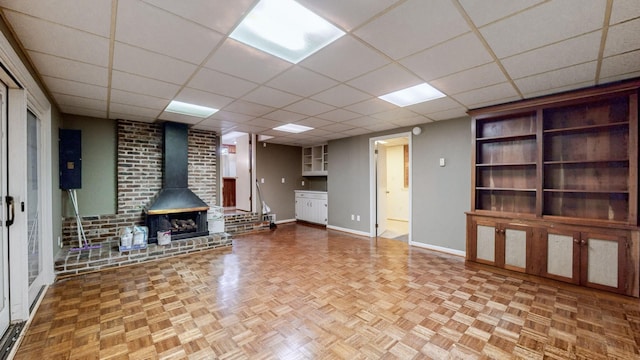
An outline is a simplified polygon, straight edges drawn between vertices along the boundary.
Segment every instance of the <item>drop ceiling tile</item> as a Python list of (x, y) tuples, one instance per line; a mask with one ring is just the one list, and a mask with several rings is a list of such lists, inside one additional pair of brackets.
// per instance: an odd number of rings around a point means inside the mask
[(51, 92), (75, 96), (79, 96), (102, 100), (107, 100), (108, 89), (106, 87), (83, 83), (57, 78), (46, 76), (42, 76), (42, 79)]
[(367, 129), (373, 132), (385, 131), (387, 130), (394, 129), (398, 128), (398, 126), (392, 123), (380, 123), (378, 124), (372, 125), (365, 127)]
[(161, 113), (158, 119), (160, 120), (171, 121), (190, 125), (194, 125), (202, 121), (204, 119), (197, 117), (191, 116), (174, 113), (164, 111), (166, 112)]
[(606, 0), (592, 0), (588, 6), (584, 6), (583, 0), (563, 0), (546, 2), (529, 10), (525, 11), (503, 20), (491, 24), (480, 29), (480, 31), (499, 59), (570, 38), (582, 34), (596, 30), (602, 27), (606, 5)]
[(618, 81), (631, 79), (640, 77), (640, 71), (635, 71), (637, 72), (631, 72), (623, 74), (610, 76), (611, 77), (600, 77), (599, 85), (600, 84), (604, 84)]
[(111, 17), (111, 0), (97, 0), (93, 1), (79, 0), (51, 1), (27, 1), (1, 0), (0, 5), (1, 7), (32, 15), (32, 16), (50, 21), (54, 23), (64, 24), (65, 26), (92, 33), (104, 37), (109, 37), (110, 33)]
[(230, 129), (233, 131), (243, 132), (250, 133), (261, 133), (270, 129), (253, 125), (240, 124)]
[(423, 83), (424, 81), (406, 70), (397, 64), (393, 63), (349, 81), (348, 84), (369, 94), (376, 96), (381, 96), (399, 90)]
[(41, 75), (65, 79), (78, 82), (106, 87), (108, 83), (108, 69), (104, 67), (83, 63), (37, 52), (29, 52), (28, 54)]
[(529, 77), (515, 80), (516, 85), (527, 98), (573, 89), (580, 88), (589, 85), (593, 85), (596, 73), (597, 63), (596, 61), (588, 63), (574, 66)]
[(92, 99), (78, 96), (74, 96), (63, 94), (55, 93), (51, 94), (59, 105), (66, 105), (96, 110), (101, 111), (105, 111), (107, 108), (107, 101), (103, 100)]
[(315, 117), (311, 117), (295, 122), (297, 124), (307, 126), (314, 128), (318, 128), (329, 125), (334, 123), (334, 122), (327, 120), (322, 119)]
[(416, 113), (406, 108), (396, 108), (394, 109), (371, 115), (371, 117), (383, 120), (389, 122), (399, 119), (403, 119), (413, 117), (417, 115)]
[(245, 101), (241, 100), (237, 100), (223, 108), (226, 111), (248, 115), (255, 117), (261, 116), (276, 110), (275, 108), (258, 104)]
[(435, 80), (430, 82), (431, 85), (444, 93), (452, 95), (467, 91), (484, 87), (508, 81), (498, 66), (494, 63), (490, 63), (485, 65), (464, 71)]
[(341, 107), (353, 104), (371, 98), (371, 96), (360, 91), (345, 85), (340, 85), (315, 95), (310, 98), (332, 106)]
[(228, 97), (224, 96), (210, 93), (195, 89), (189, 88), (184, 88), (176, 95), (175, 100), (208, 107), (214, 108), (219, 110), (232, 103), (235, 99)]
[[(113, 66), (114, 69), (162, 81), (180, 85), (184, 83), (196, 70), (196, 66), (179, 60), (125, 44), (117, 42), (115, 44)], [(166, 70), (171, 68), (171, 72)]]
[[(109, 63), (109, 39), (86, 32), (55, 24), (18, 13), (7, 11), (5, 13), (13, 28), (20, 39), (25, 49), (31, 51), (35, 51), (95, 65), (107, 67)], [(41, 34), (47, 34), (43, 37)]]
[(335, 123), (323, 127), (320, 129), (330, 131), (331, 133), (340, 132), (354, 128), (354, 126), (342, 123)]
[(501, 61), (511, 78), (516, 79), (582, 63), (592, 61), (597, 59), (600, 45), (601, 31), (597, 31), (540, 48), (504, 59)]
[(480, 27), (489, 23), (508, 16), (545, 1), (542, 0), (521, 0), (517, 1), (507, 0), (492, 0), (491, 5), (488, 7), (486, 2), (475, 0), (460, 0), (460, 3), (469, 16), (477, 27)]
[(634, 73), (640, 71), (640, 50), (639, 50), (602, 59), (602, 63), (600, 75), (601, 79), (609, 78)]
[(264, 105), (278, 108), (286, 106), (301, 99), (301, 97), (284, 92), (279, 90), (264, 86), (262, 86), (252, 91), (243, 97), (243, 101), (244, 100)]
[(606, 57), (638, 49), (640, 48), (640, 18), (637, 19), (609, 27), (604, 55)]
[(344, 109), (351, 111), (364, 115), (369, 115), (388, 110), (395, 108), (396, 106), (386, 101), (376, 98), (372, 98), (346, 107)]
[(106, 109), (102, 110), (91, 109), (69, 105), (59, 105), (61, 113), (70, 114), (104, 119), (107, 118), (107, 113)]
[(314, 116), (319, 114), (333, 110), (335, 107), (325, 104), (309, 99), (304, 99), (300, 101), (290, 105), (284, 108), (286, 110), (299, 113), (310, 116)]
[(377, 119), (369, 116), (364, 116), (362, 117), (346, 121), (343, 123), (350, 125), (363, 128), (379, 124), (385, 123), (385, 121), (381, 119)]
[(169, 100), (146, 95), (134, 93), (129, 92), (115, 89), (111, 89), (111, 95), (110, 100), (112, 104), (116, 103), (134, 106), (138, 106), (153, 109), (156, 111), (156, 115), (160, 113), (169, 103)]
[(420, 115), (417, 115), (412, 117), (394, 120), (391, 122), (399, 127), (412, 126), (423, 124), (430, 122), (431, 122), (431, 120), (425, 117)]
[(401, 60), (400, 63), (427, 81), (428, 81), (491, 62), (494, 60), (482, 43), (474, 33), (468, 33)]
[(465, 20), (459, 13), (450, 0), (433, 0), (429, 1), (419, 0), (409, 0), (396, 7), (357, 30), (355, 34), (387, 55), (396, 60), (415, 53), (462, 34), (470, 30)]
[(284, 125), (285, 123), (278, 121), (268, 119), (264, 118), (255, 118), (243, 124), (248, 125), (253, 125), (265, 128), (272, 129), (279, 126)]
[(474, 108), (507, 102), (516, 100), (520, 100), (520, 97), (512, 85), (508, 82), (497, 84), (483, 88), (457, 94), (451, 97), (464, 105), (468, 108)]
[(232, 39), (227, 39), (206, 63), (205, 67), (242, 78), (243, 79), (258, 83), (263, 83), (292, 66), (292, 64), (261, 51), (243, 44)]
[(317, 72), (339, 81), (347, 81), (375, 69), (388, 64), (390, 61), (380, 54), (349, 35), (345, 35), (333, 43), (327, 46), (299, 63), (299, 65)]
[(362, 135), (370, 133), (370, 130), (368, 130), (364, 128), (354, 128), (352, 129), (343, 131), (342, 134), (346, 135), (345, 136), (345, 137), (356, 136)]
[(469, 117), (465, 109), (460, 107), (459, 108), (446, 110), (433, 113), (427, 117), (435, 121), (440, 121), (444, 120), (455, 119), (465, 117)]
[(229, 125), (222, 120), (211, 118), (206, 118), (208, 119), (204, 119), (192, 128), (206, 130), (215, 129), (216, 131), (220, 130), (224, 128)]
[(338, 84), (336, 81), (324, 76), (298, 66), (294, 66), (288, 70), (266, 83), (268, 86), (294, 94), (306, 97), (325, 90)]
[(360, 114), (342, 109), (336, 109), (316, 116), (317, 117), (328, 120), (336, 122), (340, 122), (356, 118), (361, 116)]
[(611, 15), (610, 20), (610, 24), (616, 24), (628, 20), (635, 18), (640, 17), (640, 7), (637, 0), (615, 0), (613, 3)]
[(146, 118), (157, 118), (163, 109), (155, 109), (138, 106), (134, 105), (115, 103), (112, 102), (109, 107), (109, 111), (115, 113), (131, 115)]
[(423, 115), (430, 116), (430, 114), (441, 111), (453, 109), (457, 108), (461, 108), (460, 104), (459, 104), (450, 97), (446, 97), (428, 101), (406, 107), (410, 110), (416, 113)]
[(308, 116), (304, 115), (284, 110), (277, 110), (262, 116), (268, 119), (275, 120), (288, 123), (298, 121), (307, 117)]
[(112, 80), (111, 84), (112, 88), (129, 92), (147, 95), (165, 99), (172, 99), (180, 89), (180, 86), (174, 84), (119, 71), (115, 70), (112, 73)]
[(211, 118), (224, 121), (235, 123), (240, 123), (248, 121), (256, 117), (254, 116), (238, 113), (236, 113), (224, 110), (222, 110), (212, 114)]
[(362, 3), (357, 1), (331, 0), (315, 1), (317, 0), (299, 0), (298, 2), (312, 11), (340, 27), (348, 31), (357, 27), (370, 18), (384, 10), (399, 0), (367, 0), (366, 5), (361, 7)]
[(216, 71), (205, 68), (201, 68), (188, 83), (189, 87), (209, 92), (231, 97), (241, 97), (257, 87), (258, 85), (252, 82), (248, 81)]
[(330, 135), (331, 133), (330, 131), (319, 129), (314, 129), (304, 132), (303, 134), (308, 137), (321, 137), (326, 135)]
[(164, 0), (143, 0), (143, 1), (204, 26), (224, 34), (229, 33), (242, 15), (247, 12), (250, 7), (254, 2), (253, 0), (236, 0), (232, 1), (224, 0), (192, 0), (186, 1)]
[(116, 23), (116, 40), (125, 43), (163, 54), (168, 56), (195, 64), (200, 64), (224, 37), (220, 34), (177, 16), (140, 1), (118, 1), (118, 15)]

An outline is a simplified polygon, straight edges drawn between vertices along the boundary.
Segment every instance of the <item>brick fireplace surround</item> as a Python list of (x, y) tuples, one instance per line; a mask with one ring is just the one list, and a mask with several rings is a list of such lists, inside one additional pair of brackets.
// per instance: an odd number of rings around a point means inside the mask
[[(162, 124), (138, 122), (118, 119), (117, 130), (117, 214), (82, 216), (82, 223), (88, 242), (93, 245), (101, 244), (99, 249), (70, 252), (69, 248), (78, 246), (75, 217), (64, 218), (62, 226), (64, 248), (55, 263), (55, 271), (58, 276), (66, 276), (108, 267), (120, 266), (163, 257), (179, 255), (211, 248), (230, 246), (232, 241), (228, 235), (218, 234), (189, 239), (173, 241), (171, 245), (163, 246), (152, 244), (146, 249), (123, 252), (119, 252), (117, 248), (121, 231), (124, 227), (145, 224), (144, 209), (162, 188), (162, 151), (163, 137)], [(209, 205), (215, 204), (216, 196), (216, 138), (213, 132), (189, 129), (188, 136), (189, 188)]]

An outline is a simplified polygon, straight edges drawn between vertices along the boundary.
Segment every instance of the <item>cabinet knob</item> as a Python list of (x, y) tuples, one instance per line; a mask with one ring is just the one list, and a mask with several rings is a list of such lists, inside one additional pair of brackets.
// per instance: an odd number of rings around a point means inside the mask
[(579, 244), (580, 242), (580, 240), (576, 238), (575, 237), (573, 241), (575, 242), (573, 243)]
[(582, 246), (586, 245), (587, 242), (584, 240), (582, 240), (581, 243)]

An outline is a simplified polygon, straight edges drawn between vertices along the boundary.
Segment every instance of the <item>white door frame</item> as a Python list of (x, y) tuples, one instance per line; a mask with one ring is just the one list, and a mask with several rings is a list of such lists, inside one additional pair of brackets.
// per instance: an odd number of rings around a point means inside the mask
[(404, 137), (408, 138), (409, 160), (408, 164), (409, 168), (409, 185), (408, 192), (409, 200), (408, 237), (408, 243), (411, 244), (412, 240), (412, 198), (413, 181), (412, 172), (412, 132), (401, 132), (403, 133), (398, 133), (375, 137), (369, 139), (369, 149), (370, 173), (369, 177), (370, 181), (370, 237), (376, 237), (376, 210), (377, 205), (376, 200), (376, 194), (377, 190), (376, 185), (376, 176), (375, 163), (376, 159), (375, 154), (375, 142), (388, 139)]
[(13, 196), (16, 203), (15, 223), (9, 229), (9, 266), (11, 322), (26, 321), (30, 316), (28, 265), (28, 231), (26, 210), (22, 211), (21, 203), (27, 200), (26, 138), (27, 107), (41, 120), (40, 147), (42, 190), (41, 188), (42, 204), (42, 237), (43, 241), (41, 250), (43, 255), (42, 264), (43, 284), (50, 284), (54, 281), (53, 264), (53, 240), (52, 189), (53, 183), (52, 170), (53, 150), (52, 145), (51, 106), (46, 96), (21, 60), (6, 37), (0, 31), (0, 62), (3, 66), (0, 70), (0, 79), (9, 86), (8, 97), (8, 125), (9, 129), (8, 148), (10, 180), (8, 186), (8, 195)]

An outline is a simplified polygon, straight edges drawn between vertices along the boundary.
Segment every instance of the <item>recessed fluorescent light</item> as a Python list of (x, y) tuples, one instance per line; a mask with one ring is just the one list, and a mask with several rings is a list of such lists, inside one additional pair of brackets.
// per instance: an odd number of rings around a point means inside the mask
[(425, 82), (415, 86), (393, 92), (379, 97), (381, 99), (394, 104), (398, 106), (403, 107), (427, 101), (445, 97), (445, 95)]
[(182, 102), (173, 100), (164, 111), (175, 113), (203, 118), (209, 117), (213, 114), (219, 110), (217, 109)]
[(344, 35), (344, 32), (311, 11), (292, 0), (263, 0), (258, 3), (229, 36), (234, 39), (278, 57), (293, 63), (297, 63), (322, 48)]
[(294, 124), (289, 123), (289, 124), (282, 125), (272, 129), (274, 130), (287, 132), (294, 133), (300, 133), (308, 131), (313, 129), (313, 128), (302, 125)]

